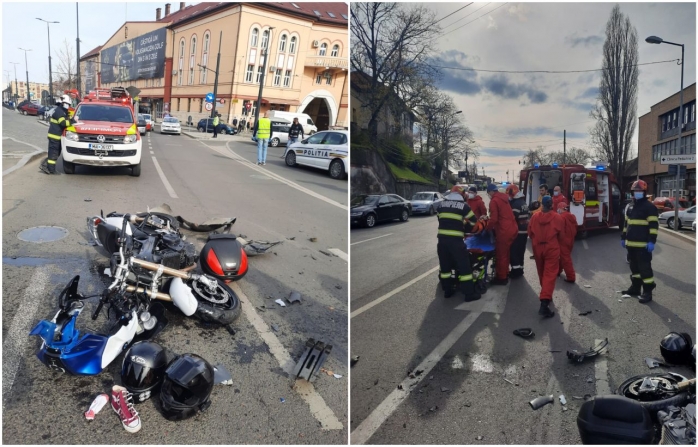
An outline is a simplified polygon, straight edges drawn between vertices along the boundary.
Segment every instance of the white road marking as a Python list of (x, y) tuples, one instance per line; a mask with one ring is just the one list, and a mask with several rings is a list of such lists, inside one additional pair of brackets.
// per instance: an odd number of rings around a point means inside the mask
[(383, 235), (368, 239), (352, 243), (349, 245), (355, 245), (370, 241), (378, 239), (384, 237), (392, 235), (394, 233), (389, 233), (384, 235)]
[[(596, 395), (607, 395), (611, 394), (608, 375), (607, 356), (602, 353), (596, 360), (595, 365), (595, 369)], [(594, 344), (597, 345), (604, 340), (596, 339)]]
[(160, 177), (164, 185), (168, 192), (171, 197), (177, 199), (178, 197), (171, 185), (165, 176), (165, 175), (155, 157), (152, 157), (153, 162)]
[(392, 393), (377, 407), (370, 414), (351, 434), (350, 441), (351, 444), (366, 444), (377, 430), (409, 395), (412, 388), (416, 386), (423, 378), (428, 377), (431, 370), (472, 325), (481, 314), (478, 312), (472, 312), (448, 334), (430, 354), (414, 369), (423, 371), (420, 375), (413, 378), (407, 378), (402, 383), (401, 389), (394, 389)]
[(22, 159), (13, 166), (2, 172), (3, 177), (8, 174), (24, 166), (34, 156), (43, 152), (47, 152), (46, 149), (42, 149), (37, 146), (15, 139), (11, 137), (3, 137), (3, 139), (10, 139), (15, 142), (27, 145), (36, 149), (36, 152), (31, 153), (26, 155), (22, 157)]
[(474, 312), (486, 312), (502, 314), (505, 308), (510, 285), (505, 287), (499, 286), (489, 286), (486, 294), (483, 294), (480, 300), (469, 302), (464, 302), (455, 308), (455, 310), (464, 310)]
[(588, 244), (586, 240), (582, 240), (582, 244), (585, 249), (589, 249), (589, 248)]
[(348, 210), (348, 206), (342, 204), (326, 197), (287, 179), (279, 175), (273, 173), (247, 160), (230, 149), (228, 145), (230, 141), (226, 142), (226, 147), (227, 151), (220, 148), (210, 146), (199, 140), (200, 143), (212, 150), (220, 154), (228, 157), (239, 162), (244, 165), (291, 187), (318, 199), (344, 210)]
[(425, 273), (419, 276), (386, 294), (367, 304), (357, 309), (350, 314), (350, 318), (353, 318), (359, 315), (384, 301), (419, 281), (438, 270), (440, 266), (436, 266)]
[(347, 254), (340, 250), (335, 248), (331, 248), (327, 250), (334, 254), (343, 260), (347, 262), (348, 262), (348, 254)]
[(153, 155), (154, 153), (154, 151), (150, 151), (150, 154)]
[(11, 322), (9, 330), (3, 344), (2, 373), (2, 387), (3, 399), (8, 398), (21, 362), (24, 356), (24, 346), (30, 340), (28, 334), (34, 321), (34, 315), (39, 305), (39, 301), (46, 293), (46, 288), (49, 284), (49, 276), (47, 266), (35, 269), (22, 296), (20, 304)]
[[(282, 344), (264, 321), (256, 312), (253, 305), (250, 302), (237, 283), (233, 283), (231, 287), (235, 292), (239, 296), (243, 311), (246, 317), (267, 345), (271, 353), (285, 372), (291, 376), (296, 363)], [(298, 380), (294, 388), (303, 399), (309, 405), (312, 415), (320, 422), (323, 429), (328, 430), (341, 430), (343, 425), (327, 405), (321, 395), (317, 393), (312, 384), (304, 380)]]

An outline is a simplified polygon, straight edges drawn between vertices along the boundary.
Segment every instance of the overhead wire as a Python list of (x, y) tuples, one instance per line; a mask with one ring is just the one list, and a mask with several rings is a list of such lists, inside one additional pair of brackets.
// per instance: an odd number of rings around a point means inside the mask
[(484, 8), (488, 5), (492, 3), (490, 2), (487, 3), (469, 14), (447, 25), (445, 25), (445, 28), (447, 28), (457, 23), (474, 14), (478, 11)]
[(524, 74), (533, 73), (563, 74), (570, 73), (581, 73), (601, 71), (625, 67), (633, 67), (666, 63), (675, 62), (680, 59), (673, 59), (671, 60), (658, 61), (643, 63), (633, 64), (616, 67), (592, 69), (580, 70), (498, 70), (478, 69), (462, 67), (451, 67), (434, 65), (435, 68), (448, 69), (463, 71), (468, 71), (492, 73)]
[(442, 37), (450, 33), (462, 28), (475, 21), (487, 15), (508, 4), (508, 2), (507, 2), (491, 10), (467, 23), (445, 33)]
[[(434, 23), (434, 25), (442, 21), (443, 20), (452, 16), (458, 12), (474, 3), (475, 2), (471, 2), (455, 11), (452, 13), (443, 17)], [(450, 26), (449, 24), (448, 26)]]

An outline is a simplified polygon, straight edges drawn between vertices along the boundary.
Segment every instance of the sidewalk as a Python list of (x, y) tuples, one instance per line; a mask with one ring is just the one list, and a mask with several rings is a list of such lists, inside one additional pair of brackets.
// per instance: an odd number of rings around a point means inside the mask
[(47, 148), (43, 149), (27, 143), (20, 142), (12, 138), (2, 138), (2, 163), (3, 177), (19, 169), (28, 163), (38, 158), (47, 157)]

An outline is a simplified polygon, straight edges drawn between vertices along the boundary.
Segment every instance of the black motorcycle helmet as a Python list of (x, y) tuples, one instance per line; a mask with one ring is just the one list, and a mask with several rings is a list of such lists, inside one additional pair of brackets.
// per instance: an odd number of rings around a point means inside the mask
[(161, 409), (166, 419), (173, 421), (182, 420), (194, 416), (200, 411), (205, 411), (210, 405), (210, 397), (214, 384), (214, 369), (206, 360), (194, 354), (184, 354), (176, 359), (166, 370), (160, 394)]
[(126, 353), (123, 360), (121, 373), (122, 383), (133, 396), (134, 403), (138, 403), (147, 400), (153, 393), (157, 392), (157, 388), (161, 385), (166, 369), (170, 359), (167, 352), (163, 347), (156, 343), (148, 341), (141, 341), (134, 344)]
[(688, 365), (694, 363), (692, 352), (693, 343), (689, 333), (683, 333), (671, 332), (662, 339), (660, 343), (660, 350), (663, 357), (669, 364), (678, 365), (684, 364)]

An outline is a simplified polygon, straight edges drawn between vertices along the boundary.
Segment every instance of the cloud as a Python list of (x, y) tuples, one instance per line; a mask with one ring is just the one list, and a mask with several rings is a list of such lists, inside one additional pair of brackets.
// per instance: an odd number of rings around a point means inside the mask
[(520, 22), (526, 22), (528, 19), (526, 15), (529, 9), (527, 5), (522, 3), (516, 3), (518, 4), (513, 4), (507, 8), (507, 12), (511, 15), (516, 16)]
[(482, 84), (485, 89), (494, 95), (509, 99), (516, 99), (522, 96), (527, 96), (532, 103), (537, 104), (546, 102), (548, 95), (544, 92), (535, 88), (534, 86), (522, 84), (511, 83), (508, 77), (502, 74), (498, 75), (492, 76), (483, 79)]
[[(477, 72), (471, 71), (443, 69), (441, 78), (438, 82), (438, 86), (444, 90), (467, 95), (474, 95), (480, 93), (481, 88), (477, 81)], [(466, 54), (455, 49), (440, 53), (437, 57), (431, 58), (430, 63), (436, 66), (442, 66), (462, 68), (472, 68), (469, 60), (474, 59)]]
[(480, 151), (481, 156), (492, 157), (513, 157), (517, 158), (525, 155), (528, 151), (524, 149), (512, 148), (513, 149), (503, 148), (498, 148), (482, 148)]
[(488, 24), (487, 29), (491, 29), (490, 28), (494, 29), (498, 29), (497, 25), (493, 17), (489, 15), (488, 20)]
[(666, 80), (659, 78), (660, 79), (655, 79), (652, 83), (652, 85), (658, 87), (664, 87), (662, 86), (666, 85)]
[[(512, 138), (536, 136), (543, 136), (562, 137), (563, 129), (561, 128), (552, 128), (540, 126), (536, 127), (527, 127), (508, 129), (507, 132), (507, 138)], [(588, 133), (578, 132), (567, 132), (567, 137), (571, 139), (579, 138), (583, 139), (588, 137)]]
[(597, 87), (590, 87), (577, 97), (577, 99), (584, 98), (595, 98), (597, 97), (599, 92), (599, 88)]
[(604, 43), (604, 37), (597, 35), (592, 35), (581, 37), (577, 36), (577, 33), (573, 33), (575, 34), (565, 37), (565, 42), (572, 47), (576, 47), (580, 45), (584, 47), (592, 47), (600, 45)]

